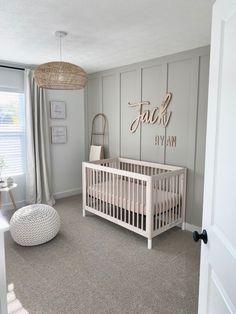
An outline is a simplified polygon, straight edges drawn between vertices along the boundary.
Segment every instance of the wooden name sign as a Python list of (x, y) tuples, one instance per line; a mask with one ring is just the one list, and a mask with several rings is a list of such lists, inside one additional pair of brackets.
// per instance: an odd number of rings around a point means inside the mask
[(165, 146), (176, 147), (177, 141), (177, 137), (175, 136), (156, 135), (154, 139), (155, 141), (155, 145), (160, 146)]
[(159, 125), (163, 127), (167, 127), (168, 123), (169, 123), (172, 112), (167, 112), (167, 109), (171, 100), (172, 96), (172, 95), (169, 91), (165, 96), (160, 106), (159, 107), (155, 107), (152, 111), (148, 110), (143, 110), (143, 106), (147, 105), (151, 105), (149, 101), (145, 101), (134, 103), (127, 103), (132, 107), (138, 107), (138, 116), (133, 121), (130, 126), (130, 130), (133, 134), (136, 131), (140, 124), (141, 123), (153, 124), (157, 123)]

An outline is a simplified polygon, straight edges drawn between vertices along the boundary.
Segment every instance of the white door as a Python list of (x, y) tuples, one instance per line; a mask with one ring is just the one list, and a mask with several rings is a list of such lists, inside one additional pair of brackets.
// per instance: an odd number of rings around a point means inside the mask
[(207, 138), (204, 195), (203, 228), (207, 230), (208, 236), (208, 244), (202, 242), (201, 251), (200, 283), (199, 294), (199, 314), (203, 314), (207, 313), (216, 314), (236, 313), (236, 0), (217, 0), (213, 8), (212, 37), (211, 50), (209, 96), (208, 103)]

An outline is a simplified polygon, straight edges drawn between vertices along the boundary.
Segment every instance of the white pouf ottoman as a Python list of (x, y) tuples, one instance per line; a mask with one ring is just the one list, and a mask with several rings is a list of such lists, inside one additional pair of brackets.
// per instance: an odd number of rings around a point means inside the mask
[(60, 218), (56, 210), (52, 207), (48, 205), (42, 204), (35, 204), (26, 206), (16, 211), (13, 215), (10, 221), (10, 232), (12, 237), (15, 242), (23, 246), (33, 246), (45, 243), (49, 241), (54, 238), (57, 234), (60, 228)]

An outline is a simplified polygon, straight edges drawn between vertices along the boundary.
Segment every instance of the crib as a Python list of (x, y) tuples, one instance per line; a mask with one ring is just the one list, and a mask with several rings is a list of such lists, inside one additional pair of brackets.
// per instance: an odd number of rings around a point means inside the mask
[(180, 226), (184, 229), (185, 216), (186, 190), (186, 175), (187, 169), (180, 167), (122, 158), (114, 158), (90, 162), (83, 162), (83, 216), (85, 216), (87, 211), (97, 215), (126, 228), (143, 236), (148, 239), (148, 248), (152, 249), (152, 239), (162, 233), (175, 226)]

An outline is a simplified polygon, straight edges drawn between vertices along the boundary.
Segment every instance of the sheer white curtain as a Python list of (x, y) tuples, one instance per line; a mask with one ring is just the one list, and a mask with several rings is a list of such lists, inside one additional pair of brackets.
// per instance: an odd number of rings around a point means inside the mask
[(49, 120), (48, 116), (47, 105), (45, 99), (45, 91), (37, 86), (34, 80), (32, 70), (26, 69), (25, 72), (25, 82), (26, 122), (26, 200), (28, 204), (39, 203), (45, 203), (51, 205), (55, 204), (55, 201), (53, 197), (52, 188), (51, 162), (50, 153)]

